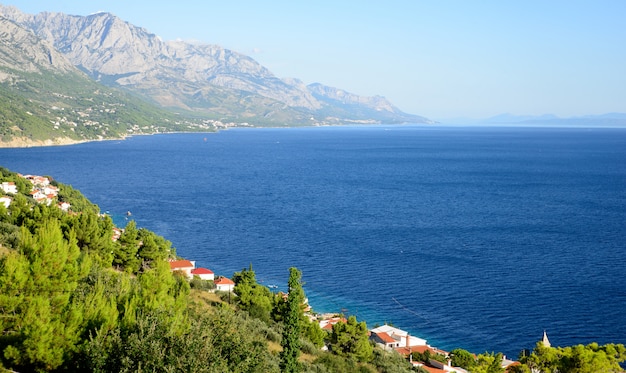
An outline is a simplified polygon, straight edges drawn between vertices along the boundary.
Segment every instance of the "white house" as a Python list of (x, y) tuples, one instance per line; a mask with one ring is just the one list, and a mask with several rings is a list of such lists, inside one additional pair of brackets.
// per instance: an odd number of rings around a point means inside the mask
[(17, 187), (14, 182), (2, 182), (0, 185), (0, 189), (1, 189), (5, 192), (3, 193), (12, 194), (17, 194)]
[(213, 280), (215, 279), (214, 272), (208, 269), (204, 268), (196, 268), (191, 270), (191, 272), (190, 272), (192, 276), (197, 276), (202, 280)]
[(216, 286), (216, 290), (220, 291), (224, 291), (231, 292), (234, 290), (235, 283), (231, 280), (225, 277), (218, 277), (220, 278), (214, 280)]
[(57, 187), (53, 185), (48, 185), (42, 188), (42, 192), (47, 195), (51, 195), (55, 197), (58, 195), (58, 187)]
[(1, 197), (0, 198), (0, 204), (2, 204), (7, 208), (9, 207), (12, 201), (12, 198), (7, 196), (3, 196)]
[(58, 204), (58, 205), (60, 209), (66, 212), (70, 210), (71, 204), (67, 202), (62, 202)]
[(50, 181), (47, 177), (34, 175), (25, 175), (24, 178), (30, 181), (34, 185), (40, 187), (44, 187), (49, 185)]
[(427, 341), (418, 337), (412, 336), (407, 332), (397, 328), (387, 325), (381, 326), (370, 330), (370, 339), (383, 348), (389, 350), (400, 347), (425, 346), (427, 345)]

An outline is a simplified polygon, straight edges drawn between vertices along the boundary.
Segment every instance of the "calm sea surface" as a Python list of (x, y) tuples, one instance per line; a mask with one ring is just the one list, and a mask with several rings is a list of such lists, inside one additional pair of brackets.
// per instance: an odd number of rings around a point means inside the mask
[(20, 173), (49, 175), (76, 188), (125, 226), (124, 212), (131, 211), (138, 225), (152, 230), (172, 241), (179, 254), (228, 277), (252, 263), (260, 282), (285, 288), (289, 266), (301, 268), (309, 301), (317, 311), (342, 311), (367, 321), (369, 326), (390, 322), (444, 349), (459, 347), (475, 352), (500, 351), (514, 358), (522, 348), (532, 348), (545, 329), (554, 345), (626, 342), (626, 129), (458, 128), (407, 126), (379, 126), (290, 129), (229, 130), (215, 134), (184, 134), (136, 137), (123, 141), (98, 142), (63, 147), (0, 149), (0, 165)]

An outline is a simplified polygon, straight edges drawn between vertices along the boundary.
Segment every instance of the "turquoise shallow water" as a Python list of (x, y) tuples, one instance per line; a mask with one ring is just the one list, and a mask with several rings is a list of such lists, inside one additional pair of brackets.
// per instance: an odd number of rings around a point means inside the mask
[(624, 280), (626, 209), (626, 129), (482, 128), (437, 128), (414, 126), (234, 130), (211, 134), (186, 134), (151, 136), (62, 147), (0, 150), (0, 165), (18, 172), (51, 175), (62, 182), (72, 184), (123, 224), (128, 209), (139, 226), (147, 227), (171, 240), (181, 255), (226, 276), (252, 264), (263, 284), (285, 286), (290, 265), (301, 269), (311, 303), (319, 311), (345, 311), (373, 324), (390, 322), (444, 349), (460, 347), (476, 352), (501, 351), (513, 357), (523, 348), (531, 348), (546, 329), (554, 345), (600, 342), (626, 342), (626, 285)]

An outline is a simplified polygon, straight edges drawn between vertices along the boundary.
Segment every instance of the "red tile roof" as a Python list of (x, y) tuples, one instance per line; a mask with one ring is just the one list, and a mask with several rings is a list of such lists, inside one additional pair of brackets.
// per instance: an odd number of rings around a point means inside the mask
[(380, 333), (375, 333), (378, 337), (380, 339), (385, 343), (397, 343), (397, 341), (391, 337), (388, 333), (384, 332), (378, 332)]
[(198, 275), (205, 274), (214, 274), (214, 272), (208, 269), (204, 268), (196, 268), (190, 271), (192, 272), (190, 273)]
[(171, 261), (169, 262), (171, 270), (175, 270), (185, 268), (192, 268), (195, 266), (188, 260), (174, 260), (176, 261)]
[(220, 277), (214, 281), (216, 285), (234, 285), (235, 283), (231, 280), (225, 277)]
[(435, 349), (429, 346), (425, 345), (418, 345), (420, 346), (402, 347), (398, 347), (394, 349), (399, 353), (404, 356), (408, 356), (410, 353), (417, 352), (422, 353), (422, 354), (429, 350), (431, 354), (441, 353), (445, 355), (445, 351)]
[(445, 370), (432, 367), (426, 365), (422, 365), (421, 367), (426, 370), (430, 373), (447, 373), (447, 371)]

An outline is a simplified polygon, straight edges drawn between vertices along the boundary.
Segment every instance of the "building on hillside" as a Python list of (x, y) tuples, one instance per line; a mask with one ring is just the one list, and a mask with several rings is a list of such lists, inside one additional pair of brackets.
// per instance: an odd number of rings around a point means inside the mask
[(342, 316), (338, 317), (333, 317), (326, 319), (320, 320), (319, 323), (320, 328), (324, 330), (331, 331), (332, 331), (333, 324), (334, 325), (341, 322), (343, 323), (347, 323), (347, 319), (345, 317)]
[(191, 270), (191, 275), (193, 276), (197, 276), (202, 280), (213, 280), (215, 279), (214, 272), (208, 269), (204, 268), (195, 268)]
[(234, 290), (235, 283), (231, 280), (225, 277), (220, 277), (214, 280), (216, 286), (216, 290), (218, 291), (222, 291), (231, 292)]
[(34, 175), (25, 175), (24, 178), (28, 180), (36, 187), (45, 187), (49, 185), (50, 181), (47, 177)]
[(169, 262), (171, 272), (179, 271), (184, 273), (188, 278), (192, 278), (191, 272), (195, 267), (195, 261), (183, 260), (173, 260)]
[(0, 190), (1, 188), (3, 192), (7, 194), (16, 194), (18, 193), (16, 184), (13, 182), (2, 182), (0, 185)]
[[(113, 229), (112, 241), (116, 241), (120, 238), (122, 233), (123, 233), (123, 230), (119, 228), (115, 227)], [(171, 270), (171, 266), (170, 264), (170, 268)]]
[(428, 345), (417, 345), (415, 346), (411, 346), (397, 347), (393, 349), (401, 355), (407, 357), (413, 353), (417, 353), (424, 354), (428, 351), (432, 356), (437, 354), (447, 356), (450, 354), (448, 352)]
[(67, 202), (60, 202), (58, 205), (58, 206), (61, 210), (66, 212), (70, 210), (71, 204)]
[(12, 198), (7, 196), (1, 196), (0, 199), (0, 204), (2, 204), (7, 208), (9, 207), (12, 201)]
[(384, 349), (391, 350), (400, 347), (423, 346), (427, 345), (426, 340), (410, 335), (409, 333), (400, 329), (388, 325), (384, 325), (370, 330), (370, 339)]
[(446, 363), (441, 362), (433, 359), (430, 359), (428, 363), (424, 368), (430, 372), (436, 371), (427, 369), (427, 367), (431, 367), (435, 369), (438, 369), (438, 371), (449, 372), (464, 373), (468, 373), (468, 371), (462, 368), (458, 367), (453, 367), (450, 362), (450, 360)]

